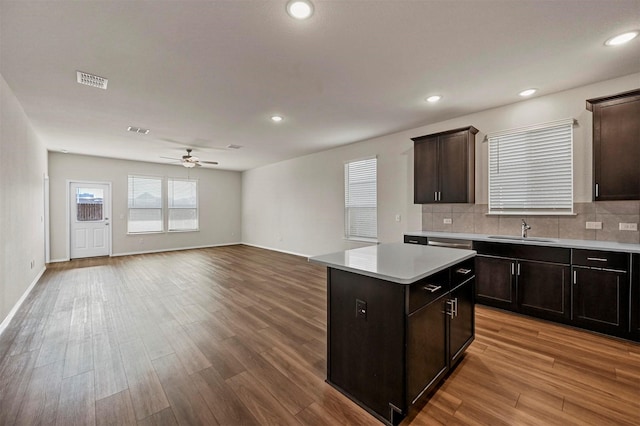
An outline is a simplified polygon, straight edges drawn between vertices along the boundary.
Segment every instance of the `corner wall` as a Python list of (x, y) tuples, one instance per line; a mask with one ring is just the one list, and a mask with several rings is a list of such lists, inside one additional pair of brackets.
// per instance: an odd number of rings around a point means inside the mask
[(38, 138), (16, 97), (2, 76), (0, 74), (0, 323), (5, 320), (30, 287), (44, 270), (45, 266), (44, 207), (44, 180), (47, 173), (47, 153), (42, 142)]

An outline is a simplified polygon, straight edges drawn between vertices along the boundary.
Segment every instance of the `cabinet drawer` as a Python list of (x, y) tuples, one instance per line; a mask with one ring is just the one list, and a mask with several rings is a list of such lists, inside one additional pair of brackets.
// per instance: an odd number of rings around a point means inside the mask
[(629, 254), (618, 252), (612, 252), (593, 250), (573, 249), (572, 254), (572, 264), (578, 266), (595, 267), (599, 268), (624, 271), (628, 272), (629, 268)]
[(404, 243), (427, 245), (428, 242), (427, 237), (421, 236), (413, 236), (405, 235), (404, 238)]
[(459, 264), (452, 268), (451, 273), (451, 289), (471, 278), (475, 275), (475, 258), (471, 258)]
[(411, 284), (409, 295), (409, 313), (411, 313), (450, 291), (449, 280), (449, 270), (447, 269), (439, 272), (429, 277), (423, 279), (415, 283)]

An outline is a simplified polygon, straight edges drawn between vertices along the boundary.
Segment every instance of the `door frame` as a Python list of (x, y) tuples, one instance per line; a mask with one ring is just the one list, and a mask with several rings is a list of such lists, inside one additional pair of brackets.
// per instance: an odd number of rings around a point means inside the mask
[(108, 256), (112, 257), (113, 223), (112, 208), (113, 210), (112, 201), (112, 182), (102, 181), (91, 181), (75, 179), (67, 179), (66, 182), (66, 258), (67, 262), (71, 259), (70, 255), (71, 237), (71, 228), (70, 224), (71, 220), (71, 213), (70, 209), (71, 195), (70, 187), (72, 183), (90, 185), (94, 184), (107, 185), (109, 189), (109, 205), (107, 211), (105, 211), (105, 216), (108, 214), (111, 221), (108, 231), (109, 238), (108, 247)]

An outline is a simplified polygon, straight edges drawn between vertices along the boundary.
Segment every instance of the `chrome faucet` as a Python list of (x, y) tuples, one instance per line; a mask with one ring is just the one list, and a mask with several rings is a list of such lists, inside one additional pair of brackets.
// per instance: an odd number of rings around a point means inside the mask
[(529, 230), (532, 228), (525, 222), (524, 218), (522, 221), (521, 230), (521, 237), (523, 238), (527, 238), (527, 230)]

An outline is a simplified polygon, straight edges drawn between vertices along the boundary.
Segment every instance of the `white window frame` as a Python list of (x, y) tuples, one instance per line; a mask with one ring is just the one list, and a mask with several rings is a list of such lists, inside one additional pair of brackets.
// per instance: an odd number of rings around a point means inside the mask
[[(167, 177), (167, 228), (168, 232), (194, 232), (199, 231), (199, 183), (197, 179)], [(170, 193), (171, 181), (191, 182), (195, 183), (196, 201), (195, 209), (196, 211), (196, 228), (171, 228), (171, 211), (174, 210), (186, 209), (188, 208), (180, 207), (172, 207), (171, 204), (172, 197)], [(189, 207), (188, 209), (192, 209), (194, 207)]]
[[(378, 233), (377, 226), (377, 156), (373, 156), (347, 161), (344, 163), (345, 207), (345, 219), (344, 226), (345, 238), (349, 240), (368, 242), (377, 242)], [(365, 193), (364, 201), (362, 196), (358, 197), (356, 193), (354, 198), (354, 183), (357, 187), (357, 182), (353, 179), (354, 177), (350, 170), (357, 163), (369, 162), (373, 159), (374, 179), (373, 183), (375, 187), (373, 200), (371, 197), (367, 198)], [(358, 229), (350, 225), (355, 218), (356, 210), (364, 208), (370, 209), (374, 207), (375, 211), (372, 220), (373, 224), (367, 227), (366, 224)], [(359, 183), (365, 183), (368, 181), (362, 181)], [(363, 220), (367, 221), (366, 216)]]
[(573, 127), (575, 120), (571, 118), (488, 134), (488, 187), (489, 215), (573, 215)]
[[(164, 203), (165, 205), (164, 196), (164, 181), (163, 177), (155, 176), (146, 176), (129, 174), (127, 177), (127, 234), (134, 235), (154, 233), (160, 233), (164, 232)], [(129, 187), (130, 179), (149, 179), (158, 180), (160, 183), (160, 208), (148, 208), (153, 210), (160, 210), (160, 216), (161, 228), (160, 230), (138, 231), (131, 231), (129, 225), (131, 214), (131, 210), (143, 210), (147, 208), (139, 207), (131, 207), (129, 202), (130, 198)]]

